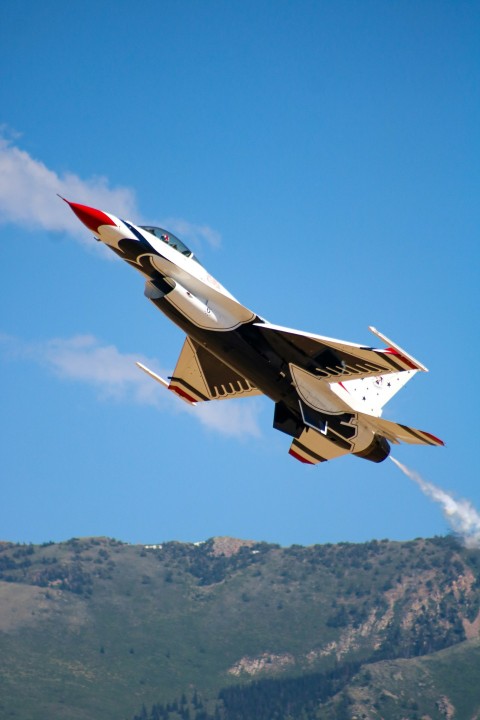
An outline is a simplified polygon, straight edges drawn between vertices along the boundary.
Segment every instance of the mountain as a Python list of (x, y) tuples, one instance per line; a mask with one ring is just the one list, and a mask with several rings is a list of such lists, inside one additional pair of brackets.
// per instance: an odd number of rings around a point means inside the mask
[(463, 642), (444, 650), (422, 657), (385, 661), (364, 666), (352, 680), (344, 686), (342, 694), (322, 708), (324, 720), (337, 720), (339, 704), (348, 698), (346, 705), (349, 709), (347, 717), (370, 718), (397, 718), (443, 720), (474, 720), (480, 716), (480, 639)]
[(480, 713), (480, 550), (465, 549), (452, 536), (406, 542), (374, 541), (370, 543), (281, 547), (267, 543), (215, 538), (199, 544), (172, 542), (146, 546), (131, 545), (107, 538), (73, 539), (61, 544), (28, 545), (0, 543), (0, 718), (79, 720), (134, 720), (211, 720), (289, 720), (359, 718), (440, 718), (473, 718)]

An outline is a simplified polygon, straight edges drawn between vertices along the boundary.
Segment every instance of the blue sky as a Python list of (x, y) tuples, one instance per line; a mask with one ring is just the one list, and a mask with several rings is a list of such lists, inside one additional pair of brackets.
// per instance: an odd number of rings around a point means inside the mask
[(440, 510), (388, 460), (379, 465), (348, 457), (310, 469), (288, 456), (289, 437), (272, 430), (273, 404), (264, 398), (229, 402), (191, 412), (134, 367), (138, 358), (169, 375), (183, 343), (183, 334), (144, 299), (142, 277), (100, 250), (55, 192), (138, 222), (164, 223), (196, 251), (205, 266), (241, 301), (272, 322), (368, 345), (374, 341), (367, 328), (373, 324), (429, 367), (388, 404), (384, 416), (431, 432), (445, 440), (446, 448), (400, 446), (393, 455), (437, 486), (480, 507), (476, 434), (479, 290), (479, 134), (480, 6), (473, 2), (216, 2), (32, 2), (3, 4), (0, 25), (0, 245), (1, 480), (0, 539), (24, 542), (60, 541), (75, 536), (106, 535), (130, 542), (195, 541), (222, 534), (286, 544), (411, 538), (445, 533), (448, 528)]

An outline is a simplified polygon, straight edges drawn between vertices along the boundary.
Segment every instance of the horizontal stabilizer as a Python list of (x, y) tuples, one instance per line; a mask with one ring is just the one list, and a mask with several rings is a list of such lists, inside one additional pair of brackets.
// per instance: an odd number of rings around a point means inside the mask
[(381, 418), (376, 418), (360, 413), (358, 415), (360, 420), (371, 427), (378, 434), (384, 437), (389, 441), (395, 444), (402, 442), (409, 444), (415, 444), (437, 446), (444, 446), (444, 442), (432, 434), (424, 431), (413, 428)]
[(306, 427), (303, 431), (298, 439), (294, 437), (289, 450), (289, 454), (302, 463), (314, 465), (350, 453), (350, 448), (341, 447), (326, 439), (326, 437), (312, 428)]

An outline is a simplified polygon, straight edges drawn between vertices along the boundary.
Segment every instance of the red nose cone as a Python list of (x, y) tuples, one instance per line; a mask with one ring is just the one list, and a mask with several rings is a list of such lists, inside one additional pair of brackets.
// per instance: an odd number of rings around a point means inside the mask
[(82, 223), (93, 232), (97, 232), (99, 226), (106, 225), (111, 225), (115, 227), (116, 223), (102, 211), (83, 205), (71, 202), (62, 198), (67, 202), (73, 211)]

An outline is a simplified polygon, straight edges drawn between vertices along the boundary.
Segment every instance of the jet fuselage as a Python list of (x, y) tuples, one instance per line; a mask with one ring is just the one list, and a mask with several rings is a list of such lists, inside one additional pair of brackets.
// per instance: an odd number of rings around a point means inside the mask
[(169, 231), (152, 226), (138, 226), (96, 209), (66, 201), (80, 220), (105, 244), (144, 276), (146, 297), (187, 335), (175, 372), (168, 383), (139, 363), (142, 369), (189, 403), (259, 394), (267, 395), (275, 404), (274, 427), (293, 437), (290, 453), (300, 461), (312, 464), (350, 453), (378, 462), (386, 458), (390, 452), (389, 441), (437, 445), (443, 443), (430, 434), (380, 419), (381, 408), (413, 374), (426, 368), (395, 344), (381, 350), (272, 325), (240, 303), (202, 267), (188, 248)]

